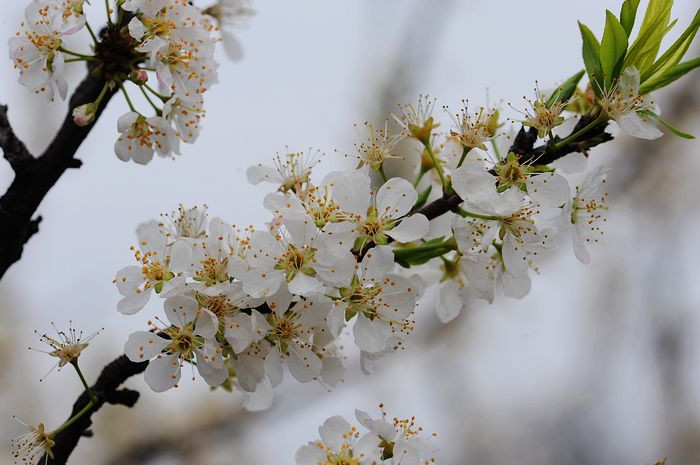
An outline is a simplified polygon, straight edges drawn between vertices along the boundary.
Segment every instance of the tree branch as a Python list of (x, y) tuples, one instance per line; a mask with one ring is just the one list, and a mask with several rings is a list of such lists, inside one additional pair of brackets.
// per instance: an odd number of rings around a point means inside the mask
[[(103, 369), (96, 382), (91, 388), (97, 399), (95, 406), (70, 426), (56, 435), (53, 450), (53, 458), (44, 458), (38, 463), (45, 463), (55, 465), (65, 465), (72, 452), (76, 447), (81, 437), (90, 435), (89, 430), (92, 423), (91, 416), (106, 403), (131, 407), (136, 403), (139, 397), (139, 393), (129, 389), (119, 387), (130, 377), (143, 372), (148, 365), (148, 361), (138, 363), (130, 361), (126, 356), (122, 355), (110, 363)], [(70, 418), (83, 409), (90, 401), (87, 392), (83, 392), (74, 403)]]
[[(48, 147), (40, 157), (34, 158), (24, 145), (15, 135), (7, 117), (7, 106), (0, 106), (0, 147), (15, 173), (15, 177), (8, 189), (0, 199), (0, 279), (12, 264), (20, 259), (26, 242), (37, 232), (41, 216), (31, 219), (45, 196), (64, 172), (69, 168), (79, 168), (82, 162), (74, 157), (78, 149), (90, 132), (92, 125), (80, 127), (73, 122), (72, 111), (77, 106), (95, 101), (105, 85), (105, 79), (94, 75), (92, 66), (88, 66), (88, 75), (78, 86), (70, 99), (68, 113), (61, 127)], [(115, 91), (109, 89), (96, 112), (96, 120)]]

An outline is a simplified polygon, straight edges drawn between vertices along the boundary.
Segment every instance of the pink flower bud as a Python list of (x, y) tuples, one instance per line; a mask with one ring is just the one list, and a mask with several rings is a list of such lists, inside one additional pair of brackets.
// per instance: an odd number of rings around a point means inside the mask
[(130, 75), (130, 80), (136, 84), (140, 85), (145, 84), (148, 80), (148, 75), (147, 71), (143, 70), (133, 70)]
[(88, 125), (92, 123), (95, 119), (95, 115), (97, 107), (94, 103), (89, 103), (78, 106), (74, 109), (72, 113), (73, 119), (76, 125), (83, 127)]

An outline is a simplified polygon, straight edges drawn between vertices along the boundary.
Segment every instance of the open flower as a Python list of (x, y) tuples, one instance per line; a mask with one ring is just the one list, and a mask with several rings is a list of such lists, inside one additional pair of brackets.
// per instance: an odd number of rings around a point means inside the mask
[(47, 376), (57, 367), (60, 369), (69, 363), (76, 363), (83, 350), (87, 348), (91, 340), (99, 334), (99, 330), (92, 333), (84, 337), (82, 332), (77, 332), (70, 323), (67, 331), (58, 330), (52, 322), (54, 329), (58, 337), (51, 337), (45, 333), (40, 335), (40, 341), (49, 346), (50, 350), (33, 349), (47, 354), (58, 359), (56, 363), (47, 374)]
[(278, 185), (279, 192), (292, 192), (301, 198), (305, 195), (305, 188), (309, 186), (312, 170), (320, 161), (320, 152), (310, 150), (306, 153), (302, 152), (287, 152), (284, 156), (276, 155), (273, 161), (274, 166), (270, 166), (259, 164), (248, 168), (247, 173), (247, 178), (250, 183), (256, 185), (263, 181), (269, 182)]
[(356, 465), (377, 465), (381, 462), (379, 444), (379, 439), (375, 433), (367, 433), (361, 436), (357, 428), (352, 426), (343, 418), (339, 416), (334, 416), (325, 421), (319, 429), (320, 439), (303, 446), (296, 452), (295, 457), (297, 465), (337, 465), (341, 464)]
[(604, 215), (607, 210), (606, 202), (608, 194), (604, 190), (608, 171), (608, 167), (600, 166), (587, 175), (582, 184), (576, 188), (576, 194), (563, 211), (564, 220), (572, 225), (573, 241), (573, 246), (576, 257), (584, 264), (589, 264), (591, 256), (586, 246), (589, 243), (598, 241), (597, 237), (603, 234), (600, 225), (606, 221)]
[(562, 100), (555, 98), (553, 102), (549, 102), (549, 98), (541, 92), (536, 81), (535, 92), (535, 99), (534, 101), (524, 97), (525, 101), (529, 104), (530, 108), (523, 111), (515, 110), (523, 115), (522, 124), (532, 127), (538, 130), (538, 137), (543, 138), (555, 128), (563, 123), (566, 119), (562, 114), (564, 110), (568, 107), (572, 100)]
[(117, 157), (124, 162), (132, 160), (139, 164), (146, 164), (150, 162), (155, 151), (160, 155), (165, 157), (173, 153), (179, 153), (179, 146), (178, 141), (170, 125), (166, 119), (156, 116), (148, 118), (133, 111), (125, 114), (120, 117), (117, 124), (120, 133), (114, 147)]
[(216, 4), (204, 10), (204, 14), (209, 15), (215, 19), (218, 24), (222, 39), (225, 51), (231, 60), (237, 61), (243, 58), (243, 51), (239, 41), (234, 34), (234, 30), (244, 25), (249, 17), (255, 14), (255, 11), (251, 8), (249, 0), (218, 0)]
[(150, 227), (139, 232), (139, 249), (132, 247), (138, 266), (128, 266), (118, 271), (113, 282), (123, 297), (118, 304), (118, 309), (121, 313), (130, 314), (138, 312), (148, 301), (152, 291), (166, 297), (177, 292), (178, 288), (184, 285), (185, 277), (175, 275), (176, 273), (187, 269), (191, 261), (191, 248), (182, 241), (177, 241), (172, 245), (168, 244), (167, 237), (156, 228)]
[(413, 313), (416, 303), (416, 288), (410, 279), (392, 272), (394, 265), (394, 256), (390, 246), (378, 246), (369, 250), (358, 267), (359, 271), (353, 278), (349, 286), (339, 288), (340, 298), (335, 303), (328, 318), (331, 333), (337, 336), (342, 328), (343, 322), (357, 316), (353, 329), (356, 344), (364, 351), (371, 353), (381, 352), (386, 348), (387, 342), (398, 335), (412, 331), (412, 322), (407, 318)]
[[(182, 363), (186, 362), (195, 364), (199, 373), (209, 385), (215, 387), (221, 385), (229, 375), (224, 363), (221, 349), (215, 339), (217, 331), (216, 317), (208, 310), (200, 308), (196, 300), (185, 296), (176, 296), (166, 300), (164, 304), (165, 312), (169, 325), (162, 328), (154, 325), (153, 331), (141, 331), (131, 334), (125, 345), (125, 354), (131, 361), (140, 362), (151, 360), (144, 374), (145, 382), (156, 392), (162, 392), (177, 386), (180, 379)], [(159, 332), (167, 337), (162, 337), (155, 332)]]
[(54, 436), (51, 432), (46, 432), (43, 424), (41, 423), (36, 427), (25, 423), (15, 418), (19, 422), (27, 428), (28, 432), (17, 437), (11, 441), (13, 452), (13, 457), (25, 465), (38, 465), (43, 457), (53, 457), (52, 449), (55, 445)]
[(31, 2), (25, 10), (25, 31), (9, 39), (9, 53), (15, 68), (19, 70), (20, 76), (18, 82), (32, 91), (38, 93), (46, 93), (48, 101), (53, 101), (56, 88), (61, 99), (66, 99), (68, 85), (63, 75), (65, 62), (64, 56), (61, 51), (63, 31), (61, 22), (56, 19), (56, 10), (44, 2)]
[(657, 126), (653, 119), (639, 112), (645, 110), (655, 110), (656, 106), (648, 97), (639, 94), (640, 82), (640, 74), (636, 67), (629, 67), (624, 70), (617, 82), (599, 102), (602, 109), (610, 118), (614, 120), (624, 132), (632, 136), (645, 139), (655, 139), (660, 137), (664, 134)]

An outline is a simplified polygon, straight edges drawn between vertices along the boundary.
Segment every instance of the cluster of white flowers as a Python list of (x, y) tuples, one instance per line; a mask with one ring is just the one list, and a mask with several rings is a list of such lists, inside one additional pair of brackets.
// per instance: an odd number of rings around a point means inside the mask
[[(320, 158), (317, 152), (289, 152), (275, 158), (274, 166), (256, 165), (247, 172), (250, 183), (268, 182), (276, 188), (262, 202), (272, 217), (265, 229), (237, 228), (219, 218), (208, 219), (206, 207), (179, 210), (138, 227), (139, 245), (132, 247), (137, 264), (119, 270), (114, 280), (122, 297), (117, 309), (126, 315), (140, 311), (154, 292), (164, 299), (166, 319), (151, 320), (149, 330), (133, 334), (126, 345), (126, 354), (134, 361), (152, 360), (144, 376), (153, 390), (162, 391), (178, 385), (182, 363), (191, 362), (211, 386), (235, 384), (245, 392), (267, 392), (282, 381), (285, 364), (294, 378), (301, 382), (317, 380), (331, 389), (342, 380), (344, 368), (337, 338), (351, 325), (355, 344), (360, 348), (362, 371), (370, 373), (377, 358), (403, 347), (403, 338), (413, 330), (418, 302), (429, 285), (438, 283), (436, 311), (444, 323), (457, 316), (467, 301), (467, 294), (492, 302), (499, 288), (508, 296), (520, 298), (530, 292), (530, 270), (537, 270), (536, 257), (553, 246), (557, 230), (572, 229), (576, 254), (585, 263), (590, 259), (585, 244), (597, 240), (605, 211), (605, 169), (596, 169), (573, 194), (560, 171), (585, 166), (585, 156), (576, 153), (549, 167), (496, 148), (508, 138), (495, 108), (454, 116), (455, 127), (442, 136), (434, 130), (440, 125), (431, 112), (435, 102), (421, 98), (416, 106), (403, 106), (402, 134), (390, 136), (387, 126), (376, 131), (370, 124), (368, 141), (357, 144), (358, 169), (330, 172), (318, 183), (312, 173)], [(438, 178), (417, 176), (415, 184), (396, 176), (372, 188), (371, 171), (385, 175), (383, 166), (400, 140), (421, 145), (431, 158), (418, 168), (421, 173), (434, 170), (448, 183), (440, 197), (459, 195), (460, 205), (454, 212), (446, 209), (438, 214), (452, 216), (451, 225), (443, 232), (419, 211)]]
[[(219, 0), (214, 5), (201, 9), (186, 0), (126, 0), (115, 2), (113, 9), (108, 1), (108, 28), (98, 38), (87, 21), (83, 9), (84, 0), (36, 0), (26, 7), (24, 29), (9, 41), (10, 56), (20, 74), (19, 83), (38, 93), (44, 93), (53, 101), (56, 90), (62, 99), (66, 97), (68, 85), (63, 75), (66, 62), (86, 61), (95, 65), (95, 69), (106, 81), (104, 89), (96, 101), (73, 108), (73, 119), (78, 126), (86, 126), (93, 122), (102, 99), (108, 90), (120, 88), (131, 110), (119, 118), (117, 125), (119, 133), (114, 149), (119, 160), (147, 164), (156, 154), (165, 157), (180, 153), (180, 143), (194, 143), (199, 135), (201, 121), (205, 113), (203, 95), (217, 80), (217, 64), (214, 58), (215, 43), (222, 40), (228, 53), (237, 60), (241, 55), (240, 47), (229, 29), (253, 13), (247, 2), (240, 0)], [(79, 53), (68, 50), (63, 46), (63, 37), (77, 32), (88, 27), (94, 42), (91, 53)], [(149, 117), (137, 109), (126, 88), (127, 83), (138, 87), (155, 114)], [(155, 73), (157, 86), (148, 85), (150, 73)], [(117, 11), (117, 21), (112, 21), (113, 11)]]
[(343, 464), (366, 465), (426, 465), (437, 462), (433, 456), (437, 449), (429, 440), (436, 434), (424, 437), (422, 427), (415, 426), (415, 418), (388, 420), (386, 412), (380, 403), (381, 417), (375, 420), (368, 414), (360, 410), (355, 410), (356, 420), (368, 431), (362, 434), (357, 427), (350, 425), (342, 416), (334, 416), (325, 421), (319, 428), (320, 439), (303, 446), (296, 452), (295, 458), (298, 465), (336, 465)]

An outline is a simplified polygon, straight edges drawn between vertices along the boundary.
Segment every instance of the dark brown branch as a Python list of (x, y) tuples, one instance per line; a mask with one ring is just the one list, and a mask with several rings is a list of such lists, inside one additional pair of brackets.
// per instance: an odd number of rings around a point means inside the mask
[[(78, 149), (90, 132), (92, 125), (80, 127), (73, 122), (72, 111), (77, 106), (95, 101), (106, 83), (103, 78), (94, 76), (90, 67), (87, 76), (78, 86), (70, 99), (68, 113), (61, 127), (53, 140), (41, 156), (34, 158), (14, 133), (7, 118), (7, 107), (0, 105), (0, 145), (16, 176), (0, 200), (0, 279), (10, 266), (21, 258), (24, 245), (37, 230), (42, 217), (32, 218), (44, 198), (56, 182), (67, 169), (81, 167), (81, 161), (74, 157)], [(96, 118), (98, 118), (110, 98), (115, 94), (109, 89), (97, 111)]]
[[(131, 407), (136, 403), (139, 397), (139, 392), (119, 387), (130, 377), (143, 372), (148, 367), (148, 362), (135, 363), (129, 360), (126, 356), (122, 355), (113, 361), (104, 368), (95, 383), (91, 388), (97, 399), (96, 405), (70, 426), (56, 435), (53, 450), (53, 458), (48, 458), (47, 464), (58, 465), (66, 464), (70, 455), (77, 445), (81, 437), (90, 435), (89, 429), (92, 424), (91, 416), (106, 403)], [(90, 400), (87, 393), (83, 392), (74, 403), (70, 418), (87, 406)], [(44, 463), (43, 459), (40, 463)]]

